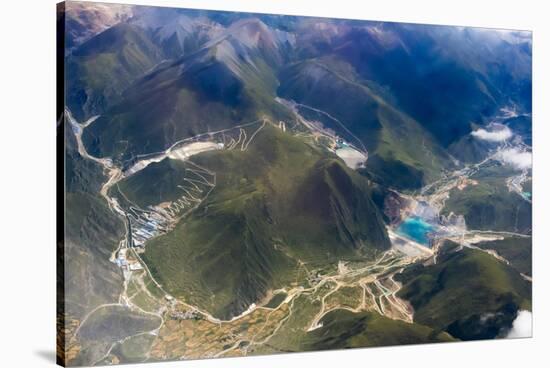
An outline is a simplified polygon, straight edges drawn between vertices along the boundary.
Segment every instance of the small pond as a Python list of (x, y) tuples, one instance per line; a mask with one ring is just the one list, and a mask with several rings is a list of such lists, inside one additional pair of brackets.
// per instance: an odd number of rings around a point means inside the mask
[(401, 223), (397, 229), (397, 233), (404, 236), (409, 238), (423, 245), (429, 246), (429, 239), (428, 234), (434, 231), (434, 227), (419, 217), (414, 216), (406, 219)]

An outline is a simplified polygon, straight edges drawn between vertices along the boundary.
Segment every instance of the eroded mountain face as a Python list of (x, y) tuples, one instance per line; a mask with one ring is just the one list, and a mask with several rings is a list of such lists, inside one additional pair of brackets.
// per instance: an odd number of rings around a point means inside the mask
[[(517, 315), (531, 310), (531, 35), (526, 32), (147, 7), (71, 2), (65, 4), (65, 123), (58, 127), (65, 132), (67, 234), (65, 238), (65, 314), (61, 320), (67, 330), (63, 357), (68, 364), (104, 364), (341, 348), (506, 337)], [(475, 290), (476, 303), (466, 302)]]

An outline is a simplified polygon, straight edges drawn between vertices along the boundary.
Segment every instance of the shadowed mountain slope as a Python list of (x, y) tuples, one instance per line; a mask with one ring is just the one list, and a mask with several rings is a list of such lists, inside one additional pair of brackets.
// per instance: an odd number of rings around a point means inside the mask
[(405, 284), (398, 296), (410, 301), (415, 310), (414, 320), (440, 331), (446, 331), (457, 338), (465, 340), (494, 338), (507, 331), (516, 317), (518, 310), (531, 308), (531, 284), (523, 279), (516, 270), (490, 255), (479, 250), (469, 249), (456, 250), (457, 244), (447, 243), (445, 253), (438, 256), (438, 263), (434, 265), (413, 267), (406, 270), (398, 279)]
[(271, 33), (261, 21), (253, 19), (237, 22), (217, 39), (212, 41), (196, 52), (159, 68), (135, 83), (125, 92), (122, 99), (95, 122), (85, 133), (83, 138), (90, 152), (97, 156), (115, 156), (115, 158), (127, 159), (139, 154), (159, 151), (167, 148), (178, 140), (204, 132), (230, 128), (268, 116), (276, 121), (289, 118), (289, 112), (274, 101), (275, 91), (278, 84), (273, 69), (285, 58), (278, 49), (284, 45), (280, 35)]
[[(447, 153), (435, 142), (433, 138), (419, 123), (396, 109), (383, 99), (376, 91), (369, 87), (368, 82), (361, 80), (350, 65), (332, 58), (310, 60), (294, 64), (285, 69), (279, 77), (282, 82), (278, 92), (281, 96), (323, 111), (339, 121), (333, 121), (330, 128), (345, 137), (351, 132), (355, 138), (352, 142), (357, 145), (356, 140), (361, 142), (369, 152), (368, 170), (383, 184), (400, 188), (415, 188), (437, 177), (443, 168), (448, 167), (451, 163)], [(410, 177), (403, 180), (398, 173), (409, 173)], [(392, 172), (391, 167), (397, 167)]]
[(67, 92), (66, 103), (76, 118), (80, 121), (105, 111), (136, 78), (142, 75), (162, 60), (161, 52), (153, 42), (149, 34), (142, 29), (126, 23), (120, 23), (104, 31), (83, 44), (66, 57), (66, 66)]

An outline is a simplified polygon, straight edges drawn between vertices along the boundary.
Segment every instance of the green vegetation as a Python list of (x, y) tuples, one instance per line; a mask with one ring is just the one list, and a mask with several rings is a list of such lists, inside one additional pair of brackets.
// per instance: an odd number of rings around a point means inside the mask
[(131, 300), (133, 304), (145, 311), (154, 312), (158, 310), (161, 306), (158, 299), (152, 298), (150, 294), (145, 291), (141, 291), (136, 294), (132, 296)]
[(300, 347), (304, 350), (342, 349), (347, 348), (412, 344), (454, 341), (446, 332), (436, 332), (430, 328), (416, 323), (409, 323), (384, 317), (375, 312), (362, 312), (357, 314), (344, 310), (336, 310), (327, 314), (321, 321), (323, 326), (305, 335)]
[(146, 359), (152, 344), (156, 337), (155, 335), (147, 334), (143, 334), (141, 335), (137, 335), (126, 340), (124, 342), (113, 349), (112, 354), (118, 356), (122, 361), (130, 363), (137, 363), (142, 362)]
[[(402, 189), (412, 189), (417, 188), (440, 175), (442, 169), (450, 165), (449, 158), (442, 148), (436, 144), (430, 134), (423, 130), (421, 125), (392, 106), (370, 88), (368, 82), (360, 80), (351, 66), (342, 61), (332, 58), (318, 58), (292, 64), (282, 72), (279, 78), (281, 82), (278, 93), (286, 98), (323, 110), (340, 121), (346, 129), (335, 122), (330, 123), (326, 118), (322, 123), (329, 123), (328, 127), (347, 139), (351, 139), (348, 131), (352, 132), (366, 147), (369, 152), (369, 158), (365, 172), (382, 184)], [(354, 145), (357, 140), (350, 140)]]
[[(119, 268), (108, 260), (124, 235), (125, 228), (122, 220), (110, 210), (104, 198), (100, 196), (99, 191), (102, 184), (106, 179), (100, 166), (94, 162), (81, 157), (76, 149), (76, 141), (70, 127), (65, 123), (65, 133), (66, 151), (65, 158), (66, 176), (65, 212), (66, 228), (64, 250), (64, 274), (60, 275), (63, 282), (63, 297), (64, 309), (68, 316), (82, 322), (86, 314), (103, 304), (117, 303), (123, 288), (123, 279)], [(113, 342), (139, 332), (152, 330), (160, 324), (160, 319), (149, 315), (138, 314), (122, 307), (113, 306), (99, 309), (92, 313), (80, 329), (78, 341), (82, 349), (78, 356), (71, 364), (78, 365), (88, 365), (104, 356)]]
[[(410, 211), (421, 212), (426, 195), (438, 205), (461, 169), (479, 171), (450, 191), (441, 215), (463, 215), (468, 229), (531, 234), (532, 204), (506, 183), (520, 172), (490, 159), (479, 167), (463, 166), (483, 160), (498, 144), (478, 139), (469, 133), (495, 120), (510, 127), (515, 137), (505, 144), (531, 143), (531, 40), (525, 34), (480, 33), (471, 30), (387, 23), (383, 24), (267, 15), (127, 7), (123, 15), (105, 4), (79, 13), (61, 14), (69, 47), (57, 53), (64, 59), (65, 95), (61, 101), (80, 123), (95, 115), (101, 116), (83, 129), (82, 140), (90, 156), (109, 158), (115, 171), (126, 174), (107, 193), (117, 208), (110, 208), (101, 191), (108, 172), (95, 161), (81, 158), (70, 126), (66, 123), (57, 130), (65, 130), (65, 237), (58, 269), (59, 301), (66, 315), (67, 345), (61, 347), (71, 365), (107, 364), (222, 355), (234, 355), (410, 344), (503, 337), (521, 310), (531, 310), (532, 238), (517, 236), (473, 245), (445, 242), (434, 257), (410, 265), (415, 259), (391, 252), (385, 223), (393, 225)], [(333, 153), (334, 138), (299, 122), (291, 108), (276, 97), (294, 101), (298, 113), (308, 121), (314, 121), (349, 144), (368, 153), (367, 163), (355, 172)], [(128, 169), (140, 159), (157, 157), (177, 142), (196, 140), (224, 143), (223, 147), (191, 156), (187, 161), (165, 158), (136, 172)], [(143, 260), (147, 270), (125, 269), (110, 261), (127, 233), (144, 234), (156, 226), (162, 231), (147, 240), (144, 249), (125, 248), (128, 263)], [(160, 205), (169, 215), (160, 221), (151, 220), (143, 230), (130, 212), (125, 214), (130, 228), (125, 229), (124, 214), (131, 206), (143, 208)], [(264, 306), (230, 323), (213, 323), (202, 311), (227, 321), (254, 305)], [(399, 288), (392, 277), (403, 286), (397, 296), (411, 304), (400, 310), (389, 293)], [(410, 319), (413, 306), (413, 324), (391, 319), (369, 309), (376, 304), (384, 315)], [(439, 179), (431, 188), (416, 197), (415, 191)], [(533, 183), (527, 178), (522, 191), (531, 193)]]
[[(114, 263), (109, 262), (109, 257), (123, 236), (124, 228), (121, 221), (111, 212), (104, 201), (98, 197), (81, 192), (73, 193), (68, 192), (66, 196), (66, 209), (67, 229), (65, 241), (65, 273), (72, 277), (65, 279), (65, 304), (66, 312), (79, 318), (99, 304), (117, 301), (122, 288), (122, 275)], [(82, 285), (88, 285), (91, 289), (85, 289)]]
[(142, 208), (146, 208), (151, 205), (156, 205), (165, 202), (174, 202), (186, 193), (182, 188), (191, 189), (191, 184), (184, 179), (200, 180), (201, 178), (195, 174), (196, 166), (189, 162), (185, 162), (180, 160), (166, 158), (157, 163), (152, 163), (145, 169), (119, 182), (117, 186), (111, 189), (110, 195), (119, 197), (122, 192), (125, 198)]
[(456, 158), (461, 161), (465, 163), (476, 163), (480, 162), (487, 157), (489, 153), (491, 148), (494, 148), (494, 144), (492, 145), (485, 141), (479, 139), (470, 134), (464, 136), (459, 140), (450, 145), (448, 149), (451, 154)]
[(270, 300), (265, 306), (265, 307), (270, 308), (276, 308), (286, 299), (287, 295), (286, 293), (282, 292), (274, 295), (273, 296)]
[(110, 28), (82, 45), (67, 58), (67, 104), (76, 118), (80, 120), (86, 119), (95, 114), (101, 113), (112, 104), (133, 81), (155, 65), (162, 59), (161, 53), (145, 31), (137, 27), (123, 23), (121, 23)]
[(122, 289), (122, 275), (116, 266), (109, 261), (111, 253), (117, 246), (124, 233), (124, 226), (121, 220), (110, 211), (104, 198), (99, 195), (99, 191), (102, 181), (106, 180), (99, 165), (81, 157), (76, 149), (76, 141), (70, 127), (65, 123), (65, 136), (66, 148), (65, 163), (66, 169), (65, 182), (66, 186), (65, 203), (65, 213), (66, 227), (64, 250), (64, 265), (65, 275), (60, 275), (64, 280), (64, 296), (65, 310), (69, 315), (79, 319), (99, 304), (116, 302)]
[[(274, 100), (277, 82), (271, 65), (254, 55), (250, 63), (242, 61), (226, 60), (217, 53), (223, 53), (229, 46), (224, 42), (211, 48), (192, 54), (188, 57), (164, 67), (135, 83), (126, 90), (123, 98), (86, 130), (83, 139), (89, 151), (96, 156), (114, 156), (120, 159), (128, 159), (136, 155), (164, 150), (177, 141), (201, 133), (226, 129), (267, 117), (271, 118), (275, 121), (291, 119), (289, 112)], [(233, 63), (238, 63), (238, 69), (234, 67)]]
[(360, 306), (362, 299), (363, 289), (357, 286), (351, 287), (346, 286), (340, 288), (326, 298), (325, 303), (329, 308), (333, 306), (344, 306), (349, 308), (354, 309)]
[(319, 299), (305, 294), (302, 294), (292, 300), (290, 306), (291, 314), (275, 335), (272, 336), (266, 344), (255, 346), (253, 352), (255, 354), (282, 352), (286, 352), (303, 351), (301, 344), (312, 320), (319, 311), (321, 307), (321, 303)]
[(509, 190), (506, 184), (506, 179), (515, 173), (499, 165), (491, 167), (483, 169), (471, 178), (477, 181), (477, 185), (470, 185), (462, 190), (454, 189), (450, 192), (450, 196), (442, 212), (446, 214), (453, 212), (464, 216), (468, 229), (517, 232), (530, 235), (532, 224), (532, 206), (519, 195)]
[(438, 257), (438, 263), (430, 266), (419, 266), (409, 268), (395, 278), (404, 283), (404, 285), (398, 296), (409, 301), (415, 309), (414, 321), (429, 326), (439, 331), (447, 331), (457, 338), (467, 340), (497, 337), (502, 330), (510, 327), (518, 309), (531, 309), (531, 284), (522, 278), (517, 271), (485, 252), (466, 248), (457, 252), (449, 245), (443, 254)]
[(315, 313), (315, 308), (319, 308), (319, 302), (310, 302), (306, 296), (300, 296), (294, 305), (293, 312), (290, 318), (272, 338), (265, 345), (254, 348), (253, 354), (261, 353), (292, 352), (382, 346), (455, 341), (450, 335), (444, 332), (438, 332), (426, 326), (416, 323), (408, 323), (398, 320), (393, 320), (374, 312), (365, 312), (355, 313), (341, 309), (334, 310), (326, 314), (321, 320), (322, 326), (308, 333), (306, 324)]
[(488, 249), (496, 251), (501, 256), (508, 261), (517, 271), (529, 276), (532, 276), (532, 238), (509, 237), (504, 239), (500, 240), (477, 243), (476, 246), (484, 249)]
[(149, 242), (144, 258), (159, 282), (170, 292), (208, 310), (216, 316), (228, 317), (238, 314), (260, 299), (268, 289), (275, 289), (294, 281), (299, 260), (317, 265), (335, 262), (340, 259), (372, 258), (390, 246), (379, 211), (370, 198), (370, 190), (367, 180), (321, 150), (268, 124), (257, 136), (246, 151), (212, 151), (194, 156), (194, 162), (216, 173), (216, 186), (204, 202), (171, 232)]

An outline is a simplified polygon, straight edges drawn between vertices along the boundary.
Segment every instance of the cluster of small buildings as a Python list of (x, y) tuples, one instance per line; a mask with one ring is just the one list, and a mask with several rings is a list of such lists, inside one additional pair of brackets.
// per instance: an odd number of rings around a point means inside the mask
[(127, 253), (128, 249), (126, 248), (122, 248), (118, 253), (117, 257), (115, 261), (118, 266), (124, 270), (122, 271), (136, 271), (141, 270), (144, 268), (143, 267), (139, 261), (135, 260), (129, 260), (127, 256)]
[(163, 219), (161, 215), (156, 212), (149, 212), (143, 214), (139, 222), (134, 221), (132, 225), (132, 247), (143, 247), (145, 242), (156, 235), (158, 235), (158, 230)]
[(170, 318), (174, 320), (191, 320), (189, 319), (195, 320), (202, 319), (202, 318), (201, 314), (194, 310), (190, 310), (185, 312), (179, 311), (175, 311), (170, 314)]

